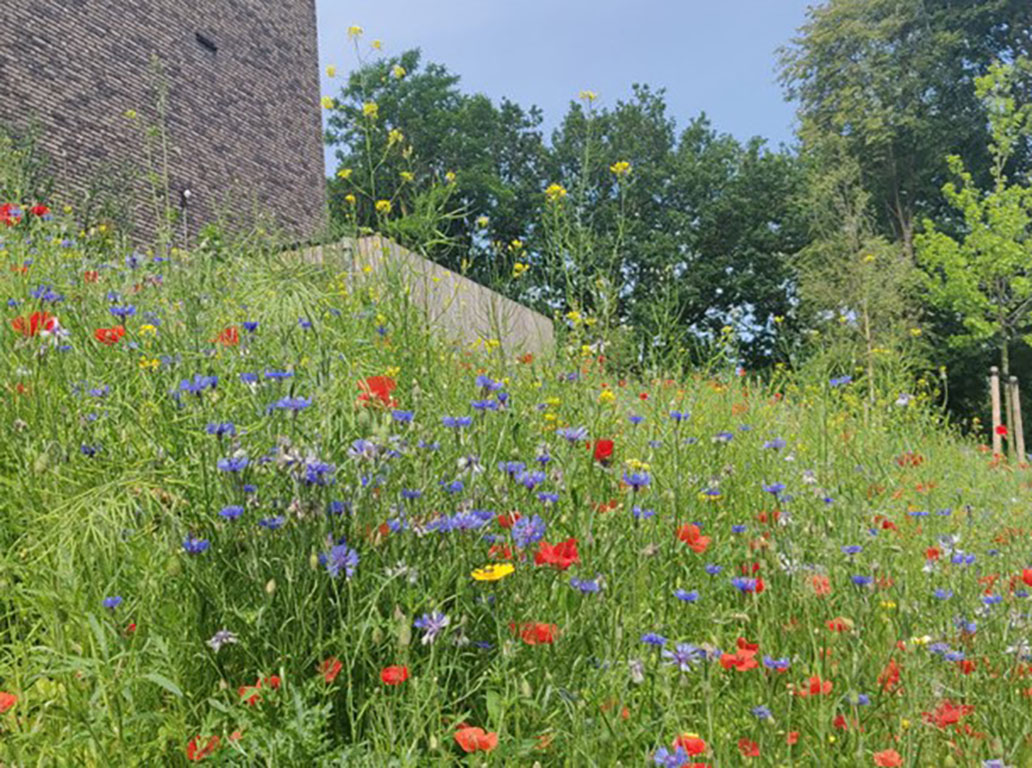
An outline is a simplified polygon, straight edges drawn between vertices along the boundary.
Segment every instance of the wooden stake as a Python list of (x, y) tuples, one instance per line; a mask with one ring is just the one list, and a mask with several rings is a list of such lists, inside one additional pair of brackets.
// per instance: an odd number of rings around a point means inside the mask
[(1018, 378), (1012, 375), (1009, 380), (1013, 413), (1013, 420), (1012, 424), (1013, 434), (1013, 438), (1017, 452), (1019, 465), (1027, 462), (1023, 431), (1023, 422)]
[(1002, 437), (999, 433), (998, 428), (1001, 424), (1001, 408), (999, 378), (999, 372), (998, 367), (994, 366), (990, 368), (990, 388), (992, 423), (992, 447), (994, 455), (1002, 455)]

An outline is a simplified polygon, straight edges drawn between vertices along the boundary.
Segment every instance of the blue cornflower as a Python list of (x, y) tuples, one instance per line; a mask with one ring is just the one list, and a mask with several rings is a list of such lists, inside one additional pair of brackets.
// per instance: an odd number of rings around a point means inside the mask
[(283, 516), (276, 516), (268, 518), (264, 518), (259, 521), (259, 526), (272, 530), (276, 530), (282, 527), (286, 522), (286, 518)]
[(210, 388), (215, 390), (218, 380), (218, 376), (205, 376), (197, 373), (192, 380), (188, 379), (180, 381), (180, 390), (193, 394), (200, 395), (204, 390)]
[(311, 399), (300, 396), (291, 397), (286, 396), (269, 405), (267, 409), (267, 413), (273, 410), (289, 410), (295, 413), (307, 408), (311, 405)]
[(638, 415), (632, 414), (628, 416), (628, 420), (632, 425), (637, 426), (645, 420), (645, 417)]
[(290, 371), (266, 370), (263, 375), (267, 379), (282, 380), (293, 377), (294, 373)]
[(503, 461), (498, 463), (498, 470), (505, 473), (512, 479), (525, 470), (526, 466), (524, 462), (516, 461)]
[(243, 507), (239, 505), (230, 505), (222, 508), (218, 514), (222, 517), (229, 520), (235, 520), (243, 514)]
[(442, 419), (442, 423), (445, 427), (458, 429), (470, 426), (472, 423), (472, 417), (468, 416), (444, 416)]
[(632, 507), (632, 515), (635, 519), (642, 520), (654, 517), (655, 513), (653, 509), (649, 508), (643, 508), (637, 505)]
[(690, 419), (690, 413), (675, 410), (669, 412), (669, 416), (674, 422), (679, 423), (686, 420)]
[(245, 321), (241, 324), (245, 330), (250, 333), (254, 333), (258, 329), (259, 325), (259, 321)]
[(860, 553), (864, 548), (860, 545), (846, 545), (841, 547), (841, 551), (845, 554), (850, 555), (854, 555)]
[(651, 479), (647, 472), (633, 472), (629, 474), (624, 472), (622, 480), (636, 492), (650, 485)]
[(994, 595), (990, 594), (982, 596), (982, 601), (984, 605), (988, 606), (998, 604), (1003, 601), (1003, 595)]
[(760, 705), (753, 708), (751, 711), (754, 716), (761, 720), (773, 719), (772, 711), (766, 705)]
[(673, 593), (676, 598), (684, 602), (693, 603), (697, 601), (699, 597), (698, 591), (688, 591), (680, 588), (673, 591)]
[(409, 500), (414, 500), (419, 499), (422, 495), (422, 491), (418, 489), (410, 489), (404, 488), (400, 490), (400, 494), (404, 499)]
[(768, 484), (763, 484), (762, 488), (766, 492), (776, 496), (783, 492), (785, 489), (785, 485), (779, 482), (778, 483)]
[(248, 466), (249, 461), (246, 456), (240, 456), (236, 457), (232, 457), (219, 459), (217, 463), (217, 468), (222, 471), (229, 472), (237, 472), (241, 471)]
[(476, 411), (482, 413), (488, 411), (497, 411), (499, 407), (499, 403), (495, 400), (489, 399), (485, 399), (481, 400), (475, 400), (471, 401), (471, 407)]
[(432, 644), (438, 635), (449, 625), (450, 621), (449, 617), (442, 613), (436, 611), (431, 613), (426, 613), (414, 621), (414, 626), (419, 629), (423, 630), (423, 635), (421, 640), (422, 644), (427, 645)]
[(522, 485), (529, 490), (533, 490), (538, 485), (544, 482), (547, 478), (546, 474), (541, 471), (535, 471), (531, 472), (524, 472), (519, 474), (516, 479)]
[(587, 427), (565, 427), (556, 430), (556, 435), (565, 439), (571, 443), (586, 440), (589, 434)]
[(258, 381), (258, 374), (253, 372), (244, 372), (239, 375), (240, 381), (247, 384), (252, 384)]
[(109, 312), (116, 317), (123, 318), (134, 316), (136, 313), (136, 307), (133, 305), (118, 306), (117, 305), (109, 307)]
[(853, 575), (851, 578), (852, 583), (860, 587), (864, 587), (868, 586), (873, 582), (873, 578), (869, 576), (863, 575)]
[(736, 525), (732, 525), (731, 529), (733, 533), (738, 534), (745, 533), (747, 529), (746, 525), (738, 524)]
[(206, 551), (210, 546), (209, 540), (205, 539), (197, 538), (192, 535), (187, 535), (182, 544), (183, 548), (187, 553), (196, 555)]
[(787, 444), (785, 440), (781, 438), (775, 438), (765, 442), (763, 445), (763, 449), (778, 450), (784, 448)]
[(477, 376), (476, 381), (476, 385), (489, 392), (496, 392), (504, 386), (503, 382), (493, 380), (488, 376), (482, 374)]
[(448, 493), (461, 493), (464, 489), (464, 483), (459, 478), (451, 481), (444, 480), (439, 483)]
[(680, 643), (672, 650), (665, 650), (661, 653), (668, 663), (675, 665), (682, 671), (689, 671), (695, 663), (699, 661), (704, 655), (703, 650), (689, 643)]
[(103, 607), (111, 611), (113, 611), (122, 604), (123, 600), (122, 596), (110, 596), (104, 598), (102, 602)]
[(597, 593), (601, 591), (601, 583), (598, 579), (592, 580), (583, 580), (575, 578), (571, 578), (569, 583), (573, 588), (578, 589), (582, 594)]
[(664, 747), (659, 748), (653, 755), (654, 764), (660, 768), (682, 768), (691, 759), (683, 746), (678, 746), (673, 752)]
[(552, 492), (538, 492), (538, 500), (546, 504), (553, 504), (558, 502), (559, 498), (559, 494)]
[(222, 422), (220, 423), (208, 423), (206, 427), (207, 434), (214, 435), (221, 438), (227, 435), (232, 436), (236, 435), (235, 425), (231, 422)]
[(718, 575), (723, 571), (723, 567), (719, 565), (711, 563), (709, 563), (704, 566), (706, 573), (712, 576)]
[(521, 548), (525, 548), (539, 541), (544, 537), (546, 530), (546, 524), (542, 518), (536, 514), (530, 517), (523, 516), (513, 524), (511, 531), (513, 540), (517, 547)]
[(359, 561), (359, 556), (357, 552), (346, 545), (344, 539), (340, 539), (338, 543), (331, 548), (328, 553), (320, 555), (319, 560), (326, 568), (331, 577), (336, 578), (343, 571), (347, 580), (352, 577)]
[(848, 384), (852, 381), (852, 376), (845, 375), (840, 377), (830, 379), (829, 384), (832, 387), (837, 387), (842, 386)]
[(965, 660), (966, 657), (964, 651), (950, 651), (943, 654), (943, 659), (950, 662), (959, 662)]
[(744, 594), (755, 592), (757, 585), (757, 580), (752, 578), (744, 577), (733, 577), (731, 580), (731, 584), (741, 592)]
[(728, 432), (724, 431), (725, 432), (720, 432), (715, 435), (712, 440), (716, 443), (729, 443), (734, 437), (733, 433)]
[(790, 659), (788, 657), (780, 658), (774, 658), (768, 655), (764, 655), (762, 660), (765, 667), (767, 668), (781, 671), (786, 670), (790, 667), (791, 663)]
[(649, 632), (643, 634), (640, 639), (642, 643), (654, 646), (660, 647), (666, 644), (667, 640), (666, 638), (656, 633)]
[(952, 590), (944, 588), (938, 588), (933, 593), (936, 598), (940, 600), (946, 600), (952, 598), (954, 594)]
[(392, 418), (395, 422), (402, 423), (412, 423), (414, 416), (414, 412), (394, 409), (391, 413)]

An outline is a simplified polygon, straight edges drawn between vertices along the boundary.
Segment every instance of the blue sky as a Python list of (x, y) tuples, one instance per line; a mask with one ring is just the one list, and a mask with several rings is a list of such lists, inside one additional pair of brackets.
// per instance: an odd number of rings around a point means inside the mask
[[(419, 46), (427, 60), (441, 63), (460, 76), (463, 89), (542, 108), (548, 131), (558, 122), (580, 89), (596, 90), (603, 105), (628, 96), (633, 82), (666, 88), (668, 109), (680, 127), (704, 110), (716, 128), (742, 138), (761, 134), (775, 146), (792, 140), (793, 106), (785, 102), (776, 79), (776, 49), (791, 38), (813, 0), (513, 0), (317, 0), (323, 95), (336, 95), (341, 77), (357, 63), (345, 31), (353, 23), (365, 28), (364, 47), (380, 38), (388, 55)], [(326, 65), (337, 66), (337, 86), (325, 76)], [(328, 169), (335, 167), (331, 151), (327, 150)]]

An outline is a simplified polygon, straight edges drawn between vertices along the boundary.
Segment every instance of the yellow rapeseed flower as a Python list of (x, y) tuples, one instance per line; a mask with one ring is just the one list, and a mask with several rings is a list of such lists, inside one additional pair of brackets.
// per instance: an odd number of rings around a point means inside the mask
[(326, 72), (327, 76), (331, 78), (335, 77), (336, 73), (336, 68), (333, 64), (326, 67)]
[(390, 213), (392, 209), (392, 203), (388, 200), (378, 200), (375, 204), (375, 208), (376, 212), (385, 215)]
[(451, 184), (456, 181), (456, 175), (454, 171), (447, 171), (444, 176), (446, 183)]
[(354, 206), (357, 201), (355, 195), (351, 194), (347, 194), (344, 198), (345, 202), (349, 205)]
[(400, 65), (395, 65), (392, 69), (392, 76), (398, 79), (403, 78), (407, 73), (406, 69)]
[(517, 278), (523, 275), (527, 271), (529, 270), (529, 266), (527, 264), (520, 262), (516, 262), (513, 267), (513, 277)]
[(413, 173), (406, 171), (402, 171), (399, 175), (403, 182), (411, 183), (414, 179)]
[(566, 315), (566, 319), (570, 321), (575, 324), (581, 321), (582, 318), (580, 313), (576, 310), (570, 310)]
[(367, 102), (363, 104), (363, 115), (368, 118), (375, 120), (378, 118), (378, 105), (374, 102)]
[(629, 175), (631, 168), (631, 164), (627, 161), (619, 161), (614, 163), (610, 166), (610, 170), (615, 176), (622, 177)]
[(603, 390), (599, 395), (598, 400), (599, 404), (610, 404), (616, 400), (616, 395), (610, 390)]
[(329, 96), (323, 96), (321, 99), (321, 104), (324, 109), (331, 109), (335, 106), (335, 101), (333, 97)]
[(402, 142), (404, 139), (404, 135), (400, 130), (396, 129), (392, 129), (388, 135), (388, 145), (391, 146), (398, 143)]
[(589, 103), (594, 102), (598, 97), (597, 93), (593, 91), (589, 90), (581, 90), (578, 95), (579, 99), (580, 99)]
[(371, 47), (376, 50), (381, 50), (383, 45), (382, 41), (379, 39), (374, 39), (371, 44)]
[(152, 324), (144, 324), (140, 326), (139, 331), (141, 335), (156, 335), (158, 329)]
[(546, 188), (545, 192), (546, 200), (550, 203), (557, 203), (567, 196), (567, 190), (557, 183), (553, 183)]
[(489, 218), (486, 216), (481, 216), (476, 219), (476, 223), (478, 227), (482, 228), (486, 228), (489, 223)]
[(349, 179), (353, 172), (352, 168), (342, 168), (337, 171), (337, 175), (339, 179), (345, 180)]
[(472, 571), (471, 575), (474, 580), (479, 581), (497, 581), (513, 573), (516, 568), (510, 563), (501, 563), (497, 564), (490, 564)]
[(524, 246), (523, 242), (518, 239), (513, 239), (509, 245), (509, 249), (513, 251), (517, 251), (523, 248)]
[(354, 39), (360, 37), (364, 32), (363, 28), (357, 25), (353, 25), (347, 28), (347, 35), (348, 39)]

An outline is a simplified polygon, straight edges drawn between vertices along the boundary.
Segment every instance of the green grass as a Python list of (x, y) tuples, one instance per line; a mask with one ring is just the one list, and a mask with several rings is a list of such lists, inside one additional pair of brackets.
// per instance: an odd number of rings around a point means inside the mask
[[(624, 381), (588, 356), (526, 362), (451, 347), (425, 334), (413, 309), (374, 284), (345, 296), (333, 271), (260, 251), (203, 262), (175, 253), (169, 262), (126, 267), (126, 253), (94, 242), (61, 246), (59, 224), (25, 220), (3, 236), (0, 298), (19, 301), (5, 310), (0, 347), (0, 688), (18, 699), (0, 718), (0, 760), (11, 766), (186, 765), (189, 740), (219, 736), (219, 747), (203, 762), (215, 765), (651, 765), (654, 753), (688, 731), (706, 740), (708, 765), (873, 765), (872, 753), (895, 748), (906, 765), (976, 765), (990, 757), (1031, 766), (1027, 661), (1014, 652), (1027, 637), (1028, 473), (1000, 464), (944, 426), (922, 392), (903, 408), (889, 391), (871, 408), (850, 384), (833, 388), (824, 372), (747, 378), (719, 366), (677, 380)], [(550, 544), (576, 537), (580, 560), (566, 571), (534, 563), (537, 543), (519, 550), (496, 517), (516, 511), (543, 519)], [(788, 658), (790, 669), (725, 669), (712, 651), (734, 652), (739, 636), (760, 645), (756, 657)], [(412, 423), (395, 422), (391, 409), (357, 402), (367, 376), (393, 376), (398, 409), (415, 413)], [(706, 650), (710, 655), (682, 673), (640, 638), (650, 632)], [(42, 309), (57, 315), (69, 335), (57, 341), (15, 333), (11, 320)], [(360, 558), (351, 578), (333, 577), (319, 560), (341, 536)], [(515, 573), (497, 582), (475, 581), (470, 574), (499, 555), (485, 535), (513, 551)], [(453, 738), (461, 722), (499, 734), (496, 749), (466, 756)], [(494, 513), (480, 530), (427, 531), (440, 517), (476, 509)], [(543, 481), (531, 491), (499, 469), (499, 462), (523, 461), (531, 471), (547, 449)], [(590, 440), (613, 439), (612, 462), (596, 462), (585, 440), (564, 441), (556, 427), (585, 427)], [(937, 728), (924, 717), (946, 700), (974, 707), (956, 726)], [(497, 398), (476, 384), (480, 373), (502, 383), (509, 401), (497, 411), (475, 412), (471, 401)], [(412, 621), (434, 610), (451, 620), (434, 642), (424, 644)], [(534, 621), (556, 626), (554, 643), (526, 644), (519, 630)], [(674, 534), (694, 521), (712, 541), (695, 553)], [(799, 697), (788, 691), (815, 676), (833, 683), (829, 695)], [(742, 594), (730, 582), (744, 568), (764, 581), (762, 594)], [(884, 690), (877, 679), (892, 658), (901, 667), (900, 692)], [(94, 340), (94, 330), (123, 322), (127, 334), (110, 347)], [(218, 376), (217, 386), (192, 395), (179, 386), (196, 375)], [(239, 452), (250, 459), (242, 473), (219, 471), (216, 462)], [(407, 665), (409, 678), (395, 687), (380, 681), (387, 665)], [(267, 407), (286, 396), (312, 399), (297, 414)], [(324, 485), (305, 482), (306, 464), (331, 463)], [(136, 312), (122, 322), (109, 312), (111, 290)], [(374, 460), (348, 454), (359, 438), (379, 446)], [(192, 556), (181, 546), (188, 534), (210, 541), (210, 549)], [(968, 672), (936, 651), (937, 642), (975, 663)], [(221, 628), (238, 638), (215, 653), (206, 642)], [(331, 656), (342, 662), (337, 679), (327, 684), (319, 666)], [(635, 493), (621, 478), (647, 471), (649, 487)], [(56, 305), (30, 296), (41, 284), (64, 296)], [(952, 565), (946, 536), (975, 562)], [(232, 421), (237, 435), (217, 438), (206, 426)], [(240, 333), (235, 347), (212, 342), (230, 325)], [(441, 417), (470, 415), (469, 428), (446, 429)], [(581, 593), (570, 578), (601, 581), (599, 593)], [(759, 758), (740, 757), (739, 739), (757, 742)], [(245, 507), (237, 521), (219, 517), (228, 504)], [(831, 594), (817, 595), (813, 577), (827, 576)], [(696, 603), (675, 598), (675, 589), (699, 592)], [(290, 379), (265, 379), (265, 371), (291, 371)], [(978, 623), (973, 634), (957, 627), (960, 618)], [(271, 531), (258, 522), (279, 517), (283, 526)], [(941, 557), (926, 570), (931, 546)], [(474, 456), (480, 472), (461, 468)]]

